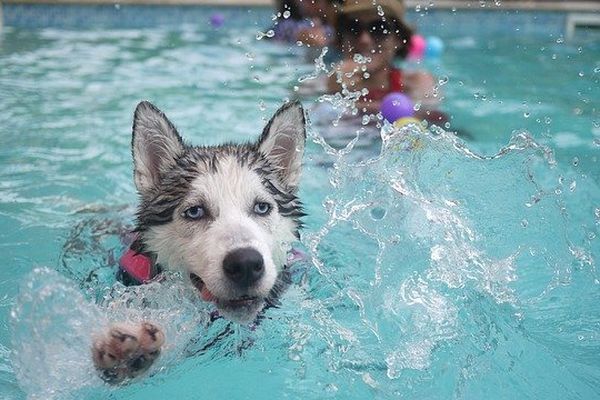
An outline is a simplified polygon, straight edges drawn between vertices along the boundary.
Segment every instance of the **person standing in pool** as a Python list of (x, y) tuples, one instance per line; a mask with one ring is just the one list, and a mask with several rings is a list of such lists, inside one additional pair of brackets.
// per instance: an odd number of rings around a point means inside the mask
[(351, 91), (360, 91), (367, 88), (368, 93), (359, 98), (356, 105), (361, 112), (376, 114), (380, 111), (381, 100), (390, 92), (402, 92), (410, 97), (415, 104), (419, 104), (420, 108), (416, 113), (416, 117), (439, 125), (447, 121), (446, 115), (437, 110), (440, 100), (435, 81), (431, 74), (424, 71), (403, 71), (394, 65), (396, 59), (405, 59), (408, 54), (413, 31), (404, 20), (404, 3), (400, 0), (346, 0), (338, 15), (337, 32), (338, 43), (344, 58), (336, 67), (335, 73), (329, 78), (328, 91), (334, 93), (342, 91), (344, 87)]

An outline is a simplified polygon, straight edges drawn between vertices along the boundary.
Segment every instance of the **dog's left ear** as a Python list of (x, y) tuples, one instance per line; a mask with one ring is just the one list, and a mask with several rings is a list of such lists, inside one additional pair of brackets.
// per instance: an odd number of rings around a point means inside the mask
[(132, 142), (132, 151), (134, 162), (134, 180), (137, 188), (140, 193), (156, 190), (159, 186), (162, 172), (176, 164), (176, 159), (184, 152), (185, 148), (183, 141), (175, 128), (162, 111), (149, 102), (143, 101), (137, 105), (134, 115)]
[(258, 150), (266, 156), (270, 161), (279, 171), (280, 176), (288, 187), (297, 188), (298, 186), (301, 172), (301, 164), (306, 140), (305, 121), (304, 111), (299, 101), (295, 101), (283, 105), (274, 115), (266, 126), (258, 142)]

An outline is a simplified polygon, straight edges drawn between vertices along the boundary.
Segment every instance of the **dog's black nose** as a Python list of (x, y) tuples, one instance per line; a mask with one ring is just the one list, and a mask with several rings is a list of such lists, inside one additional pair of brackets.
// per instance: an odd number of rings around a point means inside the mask
[(264, 265), (262, 255), (256, 250), (252, 248), (240, 248), (242, 249), (237, 249), (227, 254), (223, 261), (223, 266), (225, 273), (229, 280), (236, 284), (238, 287), (247, 288), (256, 283), (264, 274)]

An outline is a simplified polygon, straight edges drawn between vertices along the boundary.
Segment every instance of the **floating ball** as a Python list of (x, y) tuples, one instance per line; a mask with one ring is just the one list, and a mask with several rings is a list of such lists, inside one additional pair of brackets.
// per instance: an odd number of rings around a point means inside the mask
[(404, 118), (397, 119), (393, 124), (395, 128), (401, 128), (410, 124), (413, 124), (417, 126), (422, 129), (423, 127), (423, 122), (413, 117), (402, 117)]
[(414, 116), (414, 105), (410, 98), (404, 94), (398, 92), (394, 92), (385, 96), (382, 100), (380, 108), (382, 114), (385, 119), (391, 123), (402, 118)]
[(213, 28), (218, 28), (222, 26), (225, 20), (225, 16), (219, 13), (215, 13), (210, 16), (210, 23)]
[(438, 37), (432, 36), (427, 39), (425, 53), (426, 58), (439, 58), (444, 50), (444, 44), (442, 40)]
[(416, 34), (411, 36), (409, 51), (407, 56), (411, 59), (417, 59), (417, 60), (422, 58), (425, 52), (426, 46), (426, 41), (421, 35)]

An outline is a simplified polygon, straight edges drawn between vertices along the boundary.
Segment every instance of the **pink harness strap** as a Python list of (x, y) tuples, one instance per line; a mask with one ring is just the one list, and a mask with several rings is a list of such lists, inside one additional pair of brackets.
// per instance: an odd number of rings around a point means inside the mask
[(130, 248), (128, 248), (119, 261), (120, 266), (127, 274), (140, 283), (145, 283), (149, 281), (154, 277), (153, 273), (152, 262), (150, 258), (142, 254), (136, 252)]

